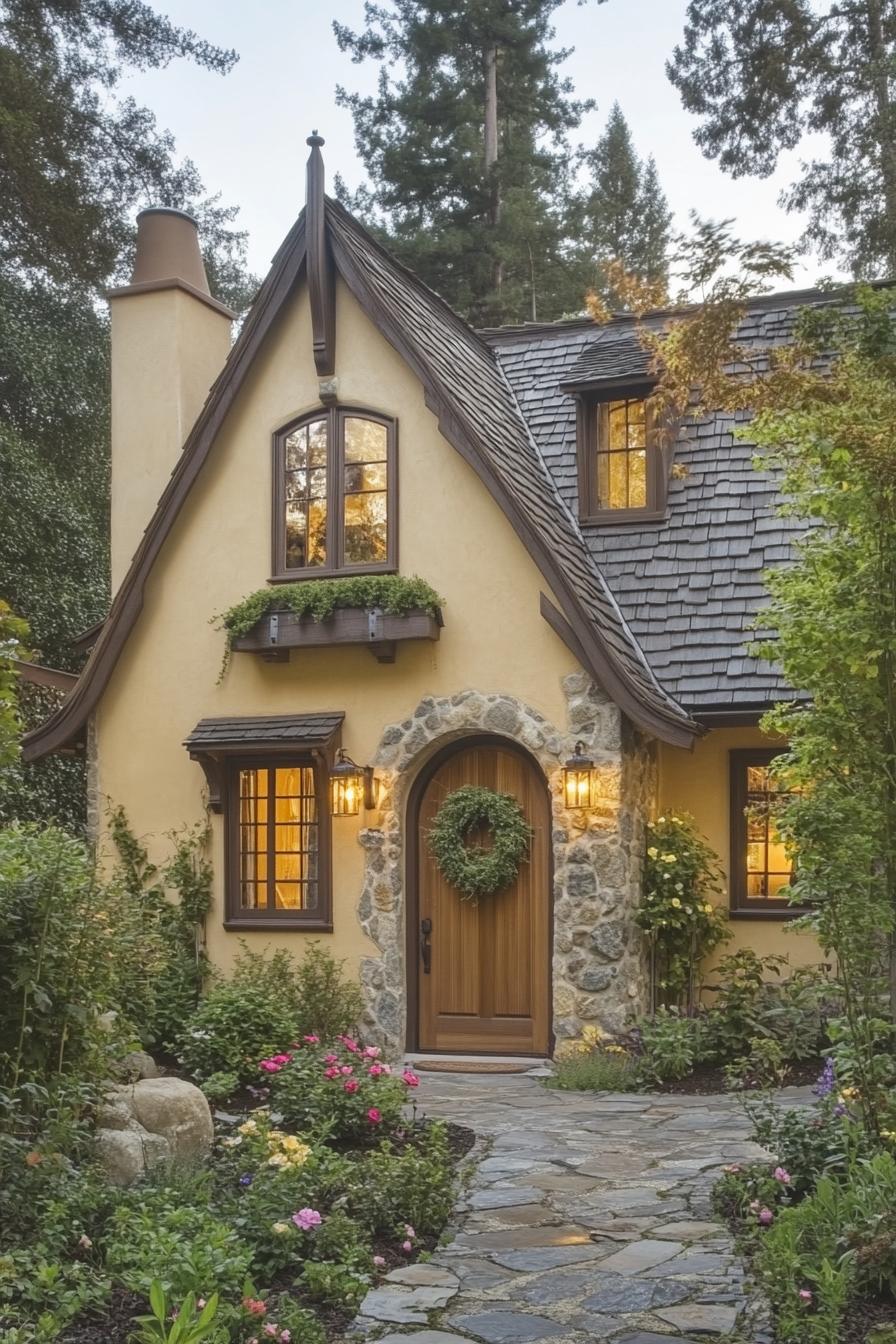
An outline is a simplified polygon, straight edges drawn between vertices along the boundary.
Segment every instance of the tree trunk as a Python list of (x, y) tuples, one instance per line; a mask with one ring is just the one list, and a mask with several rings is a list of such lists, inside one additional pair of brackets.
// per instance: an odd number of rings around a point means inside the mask
[[(501, 214), (501, 204), (500, 185), (497, 172), (498, 152), (498, 116), (497, 73), (498, 49), (495, 44), (487, 48), (485, 57), (486, 75), (484, 121), (484, 166), (491, 193), (489, 216), (489, 224), (492, 230), (496, 230)], [(493, 261), (492, 282), (494, 291), (499, 293), (503, 280), (503, 262), (496, 252)]]
[(889, 86), (889, 73), (892, 61), (885, 41), (880, 0), (866, 0), (867, 10), (869, 52), (871, 59), (871, 77), (877, 112), (877, 133), (884, 192), (884, 203), (887, 222), (887, 243), (890, 274), (896, 274), (896, 122), (894, 118)]

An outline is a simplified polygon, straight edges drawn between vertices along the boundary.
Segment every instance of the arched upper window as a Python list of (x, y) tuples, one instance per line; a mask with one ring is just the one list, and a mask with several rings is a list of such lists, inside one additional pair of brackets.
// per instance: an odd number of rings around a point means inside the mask
[(395, 420), (362, 411), (334, 407), (310, 414), (280, 430), (274, 437), (274, 481), (273, 578), (294, 578), (349, 572), (378, 572), (397, 568), (396, 480), (397, 475)]

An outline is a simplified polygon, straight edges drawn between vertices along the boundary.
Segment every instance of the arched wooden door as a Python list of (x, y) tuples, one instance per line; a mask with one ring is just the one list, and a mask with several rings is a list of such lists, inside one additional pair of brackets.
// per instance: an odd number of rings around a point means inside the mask
[[(487, 738), (462, 743), (440, 756), (418, 787), (412, 819), (416, 829), (416, 898), (409, 911), (409, 950), (417, 969), (418, 1047), (424, 1051), (546, 1054), (550, 1038), (551, 879), (549, 798), (543, 777), (527, 756), (499, 739)], [(463, 785), (484, 786), (517, 798), (532, 828), (530, 852), (513, 885), (496, 896), (483, 898), (478, 905), (466, 900), (443, 878), (429, 850), (427, 835), (443, 799)]]

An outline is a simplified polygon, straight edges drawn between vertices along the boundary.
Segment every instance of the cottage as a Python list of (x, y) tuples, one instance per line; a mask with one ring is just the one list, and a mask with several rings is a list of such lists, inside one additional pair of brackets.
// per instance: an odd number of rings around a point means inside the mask
[[(768, 827), (748, 831), (743, 807), (768, 793), (767, 765), (777, 748), (756, 727), (763, 709), (790, 692), (746, 649), (766, 567), (787, 559), (792, 525), (775, 516), (775, 482), (752, 468), (751, 451), (724, 417), (683, 423), (667, 436), (650, 419), (651, 374), (628, 317), (598, 327), (585, 320), (476, 333), (391, 256), (339, 205), (324, 195), (320, 137), (311, 136), (306, 208), (285, 240), (233, 346), (230, 312), (210, 296), (192, 220), (175, 210), (142, 213), (133, 283), (112, 292), (112, 605), (80, 677), (55, 714), (25, 740), (28, 759), (81, 746), (87, 750), (94, 826), (101, 836), (107, 799), (121, 805), (151, 848), (175, 828), (210, 814), (216, 902), (206, 933), (211, 960), (226, 969), (242, 942), (295, 949), (318, 937), (360, 972), (372, 1025), (390, 1044), (444, 1051), (541, 1054), (590, 1023), (617, 1029), (646, 1007), (648, 987), (642, 945), (634, 922), (647, 822), (663, 808), (689, 809), (726, 864), (735, 943), (811, 960), (818, 949), (805, 934), (783, 941), (788, 862)], [(472, 901), (449, 880), (429, 838), (448, 801), (469, 785), (512, 798), (530, 831), (501, 888)], [(804, 294), (758, 299), (740, 336), (762, 348), (784, 337)], [(252, 594), (227, 667), (220, 676), (224, 636), (213, 620)], [(303, 613), (296, 586), (336, 580), (325, 619)]]

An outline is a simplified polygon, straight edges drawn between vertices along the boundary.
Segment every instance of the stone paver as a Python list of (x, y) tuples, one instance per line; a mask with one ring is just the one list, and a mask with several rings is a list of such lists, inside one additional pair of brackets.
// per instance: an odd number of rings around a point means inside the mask
[[(709, 1193), (722, 1165), (763, 1155), (748, 1137), (748, 1126), (736, 1101), (727, 1097), (622, 1096), (553, 1092), (528, 1075), (423, 1075), (415, 1101), (424, 1113), (474, 1127), (485, 1152), (456, 1214), (452, 1240), (436, 1251), (428, 1265), (398, 1269), (368, 1293), (351, 1333), (377, 1336), (389, 1325), (381, 1344), (454, 1344), (465, 1339), (490, 1344), (545, 1340), (557, 1344), (673, 1344), (700, 1344), (727, 1338), (750, 1344), (764, 1337), (764, 1320), (727, 1231), (712, 1219)], [(809, 1096), (791, 1089), (782, 1099), (797, 1105)]]

